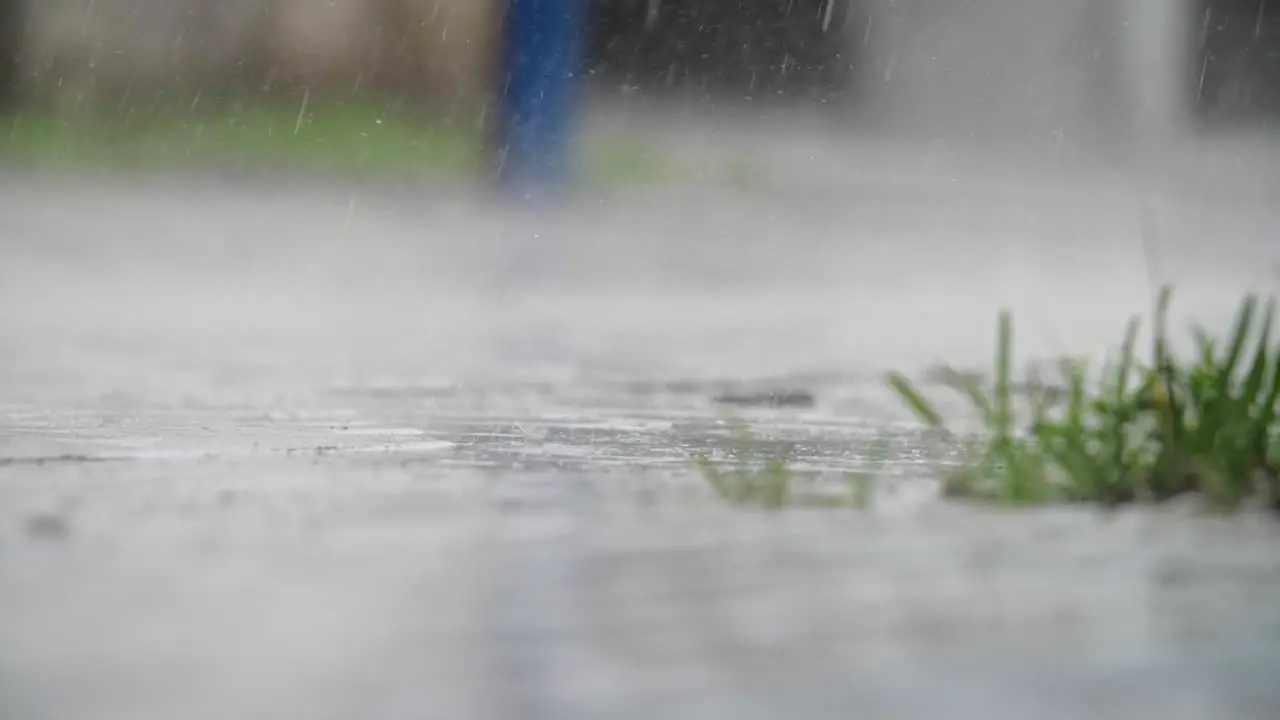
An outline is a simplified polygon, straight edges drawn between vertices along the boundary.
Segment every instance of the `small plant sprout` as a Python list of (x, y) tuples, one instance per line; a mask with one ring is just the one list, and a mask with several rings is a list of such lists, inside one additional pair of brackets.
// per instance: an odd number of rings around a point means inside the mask
[(719, 496), (732, 504), (758, 506), (768, 509), (781, 509), (792, 502), (793, 473), (790, 467), (795, 447), (789, 447), (782, 453), (770, 453), (764, 449), (760, 440), (742, 421), (730, 417), (726, 422), (730, 425), (734, 442), (733, 463), (728, 469), (722, 469), (705, 454), (695, 455), (694, 461), (701, 475), (708, 481)]

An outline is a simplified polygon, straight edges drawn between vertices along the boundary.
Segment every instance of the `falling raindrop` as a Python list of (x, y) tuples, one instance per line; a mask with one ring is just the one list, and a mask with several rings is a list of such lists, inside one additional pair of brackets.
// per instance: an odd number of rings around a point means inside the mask
[(1197, 107), (1202, 101), (1206, 75), (1211, 58), (1210, 54), (1206, 52), (1203, 58), (1199, 75), (1195, 102), (1196, 100)]
[(350, 230), (351, 223), (355, 212), (357, 199), (354, 193), (350, 196), (344, 217), (343, 230)]
[(303, 89), (303, 96), (293, 130), (295, 136), (299, 134), (302, 125), (304, 121), (310, 96), (310, 89), (307, 87)]

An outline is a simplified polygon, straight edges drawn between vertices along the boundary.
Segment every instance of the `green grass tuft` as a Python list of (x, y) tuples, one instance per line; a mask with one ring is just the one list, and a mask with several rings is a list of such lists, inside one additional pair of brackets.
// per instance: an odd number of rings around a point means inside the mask
[[(1280, 460), (1280, 435), (1275, 406), (1280, 394), (1280, 349), (1271, 338), (1276, 303), (1250, 296), (1243, 299), (1231, 332), (1221, 344), (1201, 328), (1194, 329), (1195, 357), (1179, 359), (1170, 348), (1167, 319), (1172, 292), (1164, 287), (1157, 302), (1150, 363), (1144, 366), (1137, 358), (1138, 318), (1130, 322), (1118, 353), (1095, 372), (1084, 362), (1062, 361), (1059, 368), (1063, 387), (1050, 387), (1031, 372), (1025, 382), (1015, 383), (1012, 376), (1013, 336), (1011, 315), (1004, 311), (999, 317), (994, 374), (990, 380), (944, 367), (935, 375), (944, 387), (963, 396), (985, 429), (972, 443), (969, 462), (945, 484), (948, 495), (974, 497), (1009, 505), (1078, 502), (1112, 505), (1143, 500), (1161, 501), (1189, 493), (1199, 494), (1213, 509), (1233, 509), (1258, 498), (1276, 507), (1280, 502), (1280, 482), (1275, 471)], [(927, 427), (952, 436), (935, 405), (905, 376), (890, 372), (887, 382), (907, 408)]]

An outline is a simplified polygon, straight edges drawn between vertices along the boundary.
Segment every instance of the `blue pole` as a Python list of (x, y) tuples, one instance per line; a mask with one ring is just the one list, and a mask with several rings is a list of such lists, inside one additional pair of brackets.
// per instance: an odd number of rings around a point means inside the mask
[(503, 24), (498, 123), (498, 180), (501, 187), (521, 197), (555, 195), (567, 189), (571, 172), (571, 142), (576, 123), (580, 94), (587, 0), (506, 0)]

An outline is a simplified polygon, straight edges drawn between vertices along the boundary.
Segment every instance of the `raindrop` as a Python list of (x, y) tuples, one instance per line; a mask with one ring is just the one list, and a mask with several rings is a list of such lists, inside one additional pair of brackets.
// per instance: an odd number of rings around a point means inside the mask
[(356, 203), (357, 199), (354, 193), (350, 197), (346, 210), (343, 227), (344, 230), (349, 230), (356, 207)]
[(1204, 58), (1202, 61), (1202, 66), (1200, 70), (1197, 89), (1196, 100), (1197, 105), (1201, 102), (1208, 66), (1212, 56), (1206, 52)]
[(298, 114), (295, 122), (294, 131), (295, 137), (300, 131), (300, 129), (304, 121), (309, 99), (309, 88), (304, 88), (303, 96)]

